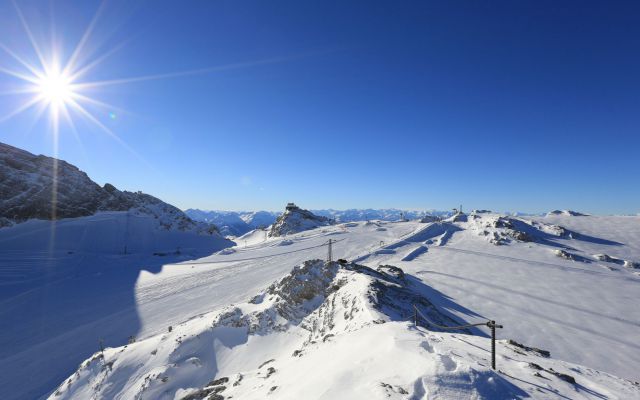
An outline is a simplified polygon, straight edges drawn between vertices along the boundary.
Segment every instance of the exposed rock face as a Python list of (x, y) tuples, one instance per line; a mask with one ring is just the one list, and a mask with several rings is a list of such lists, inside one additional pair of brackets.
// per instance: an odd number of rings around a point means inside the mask
[(420, 220), (421, 223), (427, 223), (436, 222), (440, 220), (440, 218), (436, 216), (430, 215), (424, 215)]
[(287, 208), (283, 214), (277, 218), (276, 222), (272, 226), (268, 236), (275, 237), (282, 236), (316, 228), (322, 226), (326, 226), (334, 224), (334, 221), (326, 217), (318, 216), (306, 210), (294, 206), (287, 206)]
[(568, 260), (574, 260), (574, 255), (566, 251), (561, 249), (558, 249), (554, 251), (554, 254), (558, 257)]
[(640, 262), (637, 262), (629, 260), (625, 260), (623, 263), (624, 266), (628, 268), (639, 269), (640, 269)]
[(180, 210), (150, 195), (139, 192), (120, 191), (108, 183), (102, 187), (90, 179), (87, 174), (67, 162), (42, 155), (38, 156), (0, 142), (0, 226), (7, 226), (30, 219), (56, 219), (88, 216), (100, 211), (120, 211), (135, 210), (135, 212), (152, 215), (158, 219), (161, 226), (167, 229), (189, 230), (196, 229), (203, 232), (213, 233), (217, 231), (214, 225), (195, 223)]
[[(434, 323), (444, 325), (454, 325), (459, 324), (442, 313), (422, 294), (421, 283), (408, 277), (401, 269), (394, 266), (384, 265), (375, 269), (354, 263), (326, 263), (321, 260), (310, 260), (296, 267), (286, 276), (249, 301), (252, 311), (233, 306), (223, 311), (214, 322), (212, 326), (246, 327), (249, 334), (264, 334), (275, 331), (284, 331), (293, 326), (299, 326), (309, 332), (307, 343), (322, 340), (329, 335), (336, 335), (342, 332), (357, 330), (367, 325), (410, 319), (414, 314), (414, 304)], [(439, 329), (423, 321), (422, 323), (434, 331)]]

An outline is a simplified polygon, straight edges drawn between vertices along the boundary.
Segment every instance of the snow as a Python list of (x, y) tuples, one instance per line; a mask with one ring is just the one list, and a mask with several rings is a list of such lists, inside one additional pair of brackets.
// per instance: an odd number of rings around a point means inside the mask
[(177, 227), (168, 229), (161, 225), (163, 218), (134, 212), (104, 212), (91, 216), (60, 220), (56, 222), (32, 220), (0, 230), (0, 319), (4, 322), (0, 334), (0, 396), (4, 399), (36, 398), (50, 390), (96, 348), (99, 339), (104, 338), (106, 345), (126, 342), (128, 336), (137, 334), (140, 327), (139, 308), (145, 309), (144, 299), (136, 298), (135, 285), (141, 273), (159, 273), (162, 264), (202, 256), (233, 244), (217, 235), (203, 234), (198, 229), (182, 230)]
[(382, 268), (377, 271), (353, 264), (342, 267), (317, 260), (304, 263), (248, 302), (203, 315), (143, 341), (95, 354), (57, 388), (50, 399), (101, 398), (178, 399), (187, 398), (203, 398), (212, 393), (228, 398), (261, 399), (267, 397), (287, 399), (307, 398), (322, 399), (420, 398), (439, 399), (468, 398), (502, 399), (519, 397), (552, 398), (632, 398), (640, 395), (639, 385), (599, 371), (555, 359), (536, 349), (503, 340), (497, 343), (499, 372), (491, 370), (488, 358), (489, 341), (486, 337), (457, 333), (434, 332), (406, 321), (411, 315), (411, 304), (419, 304), (430, 311), (430, 317), (451, 323), (420, 291), (426, 287), (396, 269)]
[[(156, 256), (82, 252), (79, 244), (71, 255), (61, 246), (55, 254), (31, 249), (25, 241), (43, 227), (31, 222), (0, 230), (1, 273), (14, 276), (21, 262), (51, 272), (43, 278), (34, 273), (22, 283), (12, 283), (2, 288), (0, 316), (10, 327), (1, 333), (0, 396), (5, 399), (34, 398), (52, 391), (74, 373), (80, 361), (96, 353), (100, 336), (106, 338), (105, 360), (118, 357), (112, 374), (103, 373), (99, 357), (79, 371), (80, 381), (74, 380), (72, 398), (83, 398), (103, 376), (111, 393), (129, 395), (142, 389), (145, 374), (154, 375), (149, 393), (171, 393), (173, 399), (203, 389), (213, 379), (229, 377), (222, 395), (242, 398), (306, 398), (410, 398), (451, 398), (457, 389), (461, 398), (507, 398), (528, 395), (534, 398), (639, 398), (637, 386), (611, 375), (637, 381), (640, 363), (637, 333), (640, 326), (640, 279), (637, 269), (595, 258), (596, 253), (631, 262), (640, 262), (640, 217), (555, 216), (517, 218), (491, 213), (469, 214), (466, 219), (432, 222), (377, 222), (325, 226), (281, 237), (268, 237), (266, 231), (255, 230), (237, 239), (232, 251), (215, 254), (224, 244), (207, 249), (195, 245), (191, 254)], [(488, 339), (484, 336), (416, 330), (409, 323), (388, 318), (386, 323), (364, 325), (306, 346), (302, 357), (291, 357), (307, 339), (310, 332), (296, 325), (282, 332), (244, 336), (229, 327), (212, 328), (213, 321), (233, 304), (245, 314), (269, 304), (246, 303), (306, 260), (326, 257), (328, 238), (334, 239), (333, 258), (345, 258), (373, 268), (387, 264), (397, 266), (426, 286), (424, 295), (443, 313), (461, 322), (476, 322), (491, 318), (504, 325), (498, 336), (550, 351), (553, 358), (518, 352), (504, 342), (498, 343), (498, 366), (504, 373), (493, 373), (487, 366)], [(551, 369), (574, 376), (579, 385), (571, 385), (547, 371)], [(585, 261), (567, 260), (554, 256), (558, 248), (580, 257)], [(152, 251), (174, 252), (173, 239)], [(361, 297), (367, 285), (348, 287), (350, 293)], [(528, 232), (532, 241), (516, 240), (516, 232)], [(136, 335), (137, 341), (120, 352), (129, 335)], [(46, 293), (73, 293), (56, 300)], [(501, 218), (513, 227), (493, 226)], [(498, 247), (489, 240), (495, 235), (503, 241)], [(20, 318), (27, 312), (37, 312), (32, 319)], [(90, 312), (76, 304), (92, 304)], [(44, 299), (51, 304), (38, 311)], [(16, 233), (25, 240), (9, 240)], [(277, 369), (268, 378), (268, 367)], [(272, 362), (260, 368), (260, 364), (274, 358)], [(233, 386), (242, 373), (241, 384)]]

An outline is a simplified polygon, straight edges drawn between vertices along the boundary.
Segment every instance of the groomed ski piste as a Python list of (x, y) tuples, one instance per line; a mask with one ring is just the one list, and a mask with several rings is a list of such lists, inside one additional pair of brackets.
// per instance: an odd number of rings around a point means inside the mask
[[(146, 260), (137, 259), (130, 304), (110, 306), (103, 300), (100, 320), (58, 329), (58, 337), (34, 339), (24, 346), (38, 375), (11, 366), (17, 356), (1, 357), (3, 398), (29, 398), (35, 386), (52, 399), (184, 399), (298, 399), (379, 398), (422, 399), (511, 398), (628, 399), (639, 398), (640, 345), (637, 340), (640, 329), (640, 269), (640, 217), (605, 217), (553, 214), (546, 217), (511, 217), (490, 213), (474, 213), (431, 223), (367, 221), (333, 225), (280, 237), (269, 237), (265, 231), (254, 231), (237, 239), (235, 247), (220, 246), (212, 255), (185, 261), (186, 254), (162, 260), (156, 268), (141, 268)], [(429, 317), (447, 325), (482, 322), (492, 318), (505, 327), (498, 330), (497, 372), (490, 367), (490, 342), (487, 328), (446, 332), (424, 323), (414, 327), (412, 305), (417, 304)], [(3, 298), (0, 311), (9, 315), (22, 307), (17, 297)], [(348, 260), (348, 264), (326, 263), (328, 239), (332, 240), (333, 257)], [(76, 327), (88, 341), (79, 347), (73, 340)], [(73, 313), (62, 309), (58, 324), (67, 324)], [(104, 352), (99, 351), (99, 340), (110, 333)], [(3, 337), (14, 340), (15, 329)], [(35, 327), (18, 322), (25, 331)], [(54, 383), (47, 377), (64, 375)], [(28, 300), (29, 292), (19, 295)]]

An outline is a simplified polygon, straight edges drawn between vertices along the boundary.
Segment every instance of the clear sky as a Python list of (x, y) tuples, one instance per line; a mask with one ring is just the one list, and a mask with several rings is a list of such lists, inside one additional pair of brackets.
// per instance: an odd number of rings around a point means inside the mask
[[(120, 81), (86, 89), (85, 95), (112, 106), (84, 103), (94, 122), (78, 111), (70, 111), (75, 130), (63, 119), (57, 136), (59, 157), (78, 166), (100, 185), (109, 182), (121, 189), (141, 190), (183, 208), (224, 209), (281, 209), (289, 200), (307, 208), (380, 208), (449, 209), (462, 203), (467, 208), (539, 212), (562, 207), (595, 213), (640, 213), (640, 2), (590, 1), (202, 1), (104, 1), (18, 1), (25, 21), (46, 60), (57, 50), (64, 64), (89, 26), (93, 26), (75, 65), (101, 62), (74, 83), (154, 76), (158, 79)], [(11, 94), (22, 82), (11, 75), (0, 74), (0, 141), (43, 155), (56, 154), (48, 111), (36, 121), (38, 105), (8, 119), (4, 118), (33, 94)], [(12, 1), (0, 1), (0, 43), (31, 65), (39, 62)], [(0, 69), (19, 72), (21, 64), (0, 48)], [(107, 129), (121, 138), (114, 141)], [(161, 76), (197, 70), (189, 74)]]

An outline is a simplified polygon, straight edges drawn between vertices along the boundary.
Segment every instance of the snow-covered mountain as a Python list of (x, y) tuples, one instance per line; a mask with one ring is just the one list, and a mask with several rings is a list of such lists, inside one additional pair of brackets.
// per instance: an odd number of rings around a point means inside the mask
[(299, 208), (294, 203), (289, 203), (286, 208), (283, 214), (278, 217), (271, 227), (269, 234), (270, 237), (277, 237), (300, 232), (316, 228), (322, 226), (327, 226), (335, 223), (332, 219), (322, 216), (318, 216), (307, 210)]
[[(240, 236), (254, 229), (265, 228), (273, 224), (280, 213), (268, 211), (257, 211), (253, 212), (243, 211), (233, 211), (188, 209), (184, 212), (191, 218), (196, 221), (210, 222), (215, 224), (224, 236)], [(318, 216), (323, 216), (339, 222), (347, 222), (373, 220), (396, 221), (402, 219), (418, 219), (431, 216), (448, 216), (452, 212), (435, 210), (421, 211), (394, 209), (349, 209), (345, 210), (320, 209), (309, 211)]]
[[(500, 372), (491, 370), (486, 349), (490, 339), (471, 335), (469, 330), (442, 332), (436, 325), (456, 325), (460, 323), (431, 303), (429, 296), (434, 291), (416, 278), (393, 266), (383, 265), (375, 269), (353, 263), (326, 263), (318, 259), (305, 262), (249, 300), (168, 328), (165, 332), (125, 346), (97, 352), (87, 360), (53, 392), (49, 399), (116, 398), (147, 399), (259, 399), (270, 398), (293, 399), (370, 399), (375, 398), (414, 399), (450, 399), (575, 398), (602, 398), (601, 393), (614, 398), (637, 398), (640, 394), (640, 385), (599, 371), (554, 359), (549, 352), (508, 340), (498, 342)], [(427, 318), (414, 325), (414, 306)]]
[(213, 224), (218, 227), (221, 234), (225, 236), (239, 236), (253, 229), (241, 218), (239, 213), (230, 211), (205, 211), (194, 209), (185, 209), (185, 214), (194, 220)]
[(278, 217), (279, 213), (275, 212), (265, 211), (257, 211), (253, 212), (243, 212), (239, 214), (242, 220), (246, 222), (251, 229), (255, 229), (266, 228), (275, 222), (276, 218)]
[[(0, 398), (4, 400), (35, 399), (41, 398), (95, 348), (98, 339), (113, 345), (126, 343), (128, 336), (136, 335), (142, 324), (138, 312), (148, 306), (136, 298), (136, 284), (142, 276), (159, 273), (165, 264), (206, 256), (235, 244), (219, 235), (214, 225), (192, 220), (177, 208), (147, 194), (120, 191), (108, 184), (102, 187), (90, 180), (84, 172), (63, 161), (34, 155), (7, 145), (0, 145), (0, 238), (0, 322)], [(51, 170), (57, 162), (58, 169), (57, 197), (53, 198), (53, 175)]]
[(448, 211), (431, 210), (427, 211), (405, 210), (392, 208), (390, 209), (357, 209), (337, 210), (329, 209), (311, 210), (314, 214), (331, 218), (339, 222), (347, 222), (372, 220), (395, 221), (402, 219), (419, 219), (429, 215), (434, 216), (445, 216), (451, 213)]
[(554, 210), (547, 213), (547, 216), (555, 216), (559, 215), (564, 216), (586, 216), (589, 214), (586, 214), (571, 210)]
[[(237, 241), (238, 245), (195, 260), (193, 255), (152, 257), (109, 272), (113, 258), (99, 259), (102, 269), (71, 269), (44, 281), (38, 296), (23, 293), (7, 299), (0, 301), (0, 320), (11, 321), (0, 333), (0, 394), (3, 399), (37, 398), (44, 393), (81, 399), (96, 391), (111, 399), (116, 393), (141, 394), (141, 398), (184, 398), (265, 398), (281, 399), (302, 398), (523, 398), (638, 398), (637, 385), (613, 375), (636, 382), (639, 365), (636, 340), (640, 314), (634, 300), (640, 296), (640, 270), (633, 266), (640, 260), (640, 221), (637, 216), (611, 217), (554, 215), (522, 217), (479, 211), (433, 221), (377, 221), (341, 223), (272, 238), (259, 229)], [(489, 371), (489, 342), (486, 328), (457, 333), (437, 332), (424, 325), (417, 330), (391, 313), (375, 307), (381, 297), (372, 288), (379, 284), (396, 288), (391, 297), (398, 315), (406, 313), (402, 298), (419, 295), (431, 304), (435, 313), (462, 323), (478, 323), (490, 318), (505, 326), (498, 331), (497, 362), (500, 373)], [(327, 256), (327, 240), (333, 239), (333, 257), (352, 261), (343, 268), (307, 261)], [(33, 328), (20, 316), (44, 306), (48, 307), (34, 319), (48, 327), (45, 333)], [(0, 266), (6, 274), (16, 274), (15, 253), (0, 252)], [(72, 266), (65, 251), (47, 262)], [(405, 284), (391, 281), (402, 274), (390, 267), (373, 273), (386, 264), (403, 269)], [(123, 276), (136, 285), (115, 286), (110, 282)], [(104, 361), (98, 354), (100, 338), (105, 337)], [(93, 294), (93, 298), (79, 297), (78, 286)], [(129, 273), (135, 264), (146, 265), (145, 271)], [(88, 315), (77, 302), (93, 304)], [(45, 298), (47, 293), (68, 293), (72, 295)], [(73, 321), (73, 332), (59, 321)], [(119, 256), (116, 262), (123, 263), (133, 256)], [(551, 351), (548, 358), (534, 348)]]
[(185, 214), (194, 220), (211, 223), (215, 224), (219, 229), (221, 234), (225, 236), (240, 236), (254, 229), (265, 228), (271, 225), (277, 219), (278, 213), (264, 211), (250, 212), (220, 211), (218, 210), (208, 211), (196, 209), (186, 209)]
[(214, 225), (195, 222), (180, 210), (150, 195), (139, 192), (120, 191), (108, 183), (101, 187), (90, 179), (87, 174), (67, 162), (42, 155), (38, 156), (6, 144), (0, 143), (0, 227), (13, 225), (31, 219), (47, 220), (90, 216), (99, 212), (114, 211), (129, 211), (133, 214), (150, 216), (157, 220), (159, 227), (170, 230), (195, 231), (205, 234), (211, 234), (217, 231)]
[[(79, 198), (87, 198), (86, 214), (49, 221), (47, 206), (15, 192), (5, 178), (45, 201), (52, 182), (38, 157), (13, 150), (2, 154), (2, 202), (21, 214), (3, 214), (7, 222), (0, 232), (0, 321), (6, 322), (0, 331), (0, 396), (3, 400), (75, 398), (208, 399), (235, 398), (395, 398), (410, 399), (433, 398), (638, 398), (638, 331), (640, 316), (635, 300), (640, 297), (640, 216), (580, 216), (574, 212), (551, 213), (545, 216), (517, 216), (483, 210), (415, 219), (386, 221), (378, 219), (338, 223), (292, 207), (272, 226), (287, 236), (269, 235), (267, 229), (249, 232), (233, 243), (191, 221), (160, 200), (87, 182), (86, 174), (66, 165), (58, 217), (74, 210)], [(498, 373), (489, 368), (487, 328), (443, 333), (424, 322), (417, 328), (411, 323), (413, 303), (433, 320), (441, 324), (474, 323), (495, 319), (505, 327), (498, 332)], [(327, 256), (327, 240), (332, 239), (333, 257), (350, 260), (343, 264), (316, 261)], [(268, 220), (268, 214), (239, 215), (246, 224)], [(108, 210), (111, 204), (133, 206), (124, 210)]]

